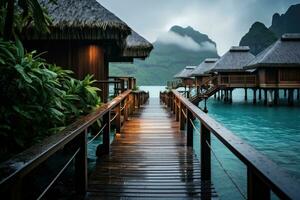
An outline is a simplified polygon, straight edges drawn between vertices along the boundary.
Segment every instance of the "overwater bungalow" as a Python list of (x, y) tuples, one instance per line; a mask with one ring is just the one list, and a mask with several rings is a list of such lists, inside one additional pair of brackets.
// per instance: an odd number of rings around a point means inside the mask
[(211, 70), (211, 72), (216, 72), (218, 75), (218, 82), (219, 86), (229, 88), (240, 88), (255, 87), (256, 83), (255, 76), (249, 74), (251, 73), (242, 68), (249, 63), (255, 56), (251, 53), (250, 52), (250, 48), (247, 46), (234, 46), (226, 53), (216, 62), (214, 66)]
[(197, 66), (186, 66), (183, 70), (176, 74), (174, 76), (175, 79), (179, 79), (181, 81), (177, 82), (173, 82), (172, 84), (172, 88), (184, 87), (186, 92), (186, 88), (188, 87), (189, 89), (194, 86), (194, 78), (191, 77), (191, 74), (196, 67)]
[(209, 87), (205, 88), (207, 89), (201, 93), (198, 93), (190, 99), (193, 103), (197, 105), (201, 100), (206, 99), (218, 92), (218, 98), (224, 98), (224, 101), (231, 103), (232, 101), (232, 90), (236, 88), (245, 88), (245, 99), (247, 99), (247, 88), (254, 88), (257, 86), (256, 82), (256, 75), (250, 74), (252, 73), (243, 68), (246, 65), (255, 57), (251, 52), (250, 54), (250, 48), (247, 46), (234, 46), (227, 52), (216, 62), (214, 64), (209, 72), (214, 74), (210, 79)]
[(208, 73), (214, 66), (218, 59), (219, 58), (207, 58), (198, 66), (192, 71), (190, 75), (191, 77), (195, 77), (195, 83), (197, 90), (198, 93), (201, 88), (201, 86), (204, 86), (209, 80), (212, 75), (211, 73)]
[(174, 75), (174, 78), (182, 80), (183, 85), (186, 86), (192, 86), (194, 84), (194, 80), (191, 76), (191, 74), (196, 67), (197, 66), (186, 66), (183, 70), (178, 73)]
[[(300, 77), (300, 34), (284, 34), (280, 39), (255, 57), (244, 69), (256, 69), (259, 82), (258, 80), (259, 87), (264, 89), (265, 93), (265, 96), (269, 95), (276, 105), (279, 100), (279, 89), (288, 89), (288, 101), (290, 105), (293, 104), (294, 94), (295, 89), (297, 89), (299, 99)], [(265, 97), (265, 104), (267, 100)]]
[[(70, 1), (58, 0), (54, 3), (49, 3), (49, 0), (40, 0), (41, 5), (47, 9), (49, 15), (52, 20), (52, 24), (50, 28), (51, 33), (45, 34), (36, 33), (33, 29), (29, 29), (24, 36), (25, 43), (25, 47), (30, 50), (36, 49), (40, 52), (47, 52), (44, 56), (48, 62), (73, 70), (76, 77), (81, 79), (88, 74), (93, 74), (95, 79), (101, 81), (107, 81), (109, 77), (109, 62), (132, 62), (134, 57), (143, 58), (147, 57), (152, 49), (152, 45), (143, 38), (137, 34), (124, 22), (108, 10), (95, 0), (74, 0)], [(99, 86), (102, 91), (101, 95), (103, 102), (107, 101), (108, 95), (108, 85), (103, 83)]]

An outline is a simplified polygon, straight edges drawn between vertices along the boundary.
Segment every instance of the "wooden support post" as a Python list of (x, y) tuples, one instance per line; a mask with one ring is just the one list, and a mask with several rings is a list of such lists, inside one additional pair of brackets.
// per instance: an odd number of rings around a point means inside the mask
[(259, 199), (270, 200), (271, 196), (269, 187), (259, 178), (255, 172), (253, 172), (248, 166), (247, 173), (247, 190), (248, 200), (255, 200)]
[(218, 91), (218, 95), (217, 100), (220, 100), (220, 91)]
[(204, 181), (211, 181), (211, 151), (209, 145), (208, 147), (208, 143), (210, 146), (211, 142), (211, 139), (210, 132), (201, 122), (201, 136), (200, 140), (201, 146), (201, 179)]
[(245, 98), (244, 98), (246, 102), (248, 99), (247, 88), (245, 88)]
[(78, 137), (77, 139), (78, 145), (80, 149), (78, 153), (75, 158), (75, 184), (76, 192), (80, 195), (85, 195), (87, 190), (87, 129), (77, 136)]
[(278, 105), (279, 103), (279, 90), (277, 89), (275, 89), (274, 94), (274, 105)]
[(268, 99), (267, 89), (264, 89), (264, 105), (267, 105)]
[(121, 106), (120, 104), (116, 106), (115, 111), (116, 117), (115, 119), (116, 133), (120, 133), (121, 129)]
[(257, 103), (256, 94), (257, 89), (255, 87), (253, 90), (253, 104), (256, 104)]
[(184, 107), (182, 103), (180, 103), (180, 109), (179, 113), (180, 113), (179, 117), (180, 123), (180, 130), (184, 130), (185, 128), (185, 122), (186, 120), (182, 110), (184, 109)]
[(188, 146), (192, 147), (193, 145), (193, 128), (194, 130), (191, 120), (193, 120), (193, 115), (191, 111), (187, 109), (187, 136), (186, 134), (187, 142), (187, 146)]
[(293, 106), (294, 102), (294, 89), (289, 89), (288, 92), (288, 104), (289, 106)]
[(223, 100), (224, 96), (224, 90), (221, 90), (221, 100)]
[(232, 94), (233, 90), (234, 89), (230, 89), (229, 92), (229, 103), (232, 104), (233, 100)]
[[(111, 116), (110, 115), (110, 111), (106, 113), (103, 117), (103, 125), (106, 125), (103, 131), (103, 154), (109, 154), (110, 150), (110, 120)], [(101, 156), (99, 155), (97, 154), (97, 156)], [(98, 149), (97, 150), (98, 152)]]
[(286, 99), (287, 95), (287, 89), (284, 89), (284, 96)]
[(259, 90), (259, 100), (263, 99), (262, 98), (262, 93), (260, 88)]

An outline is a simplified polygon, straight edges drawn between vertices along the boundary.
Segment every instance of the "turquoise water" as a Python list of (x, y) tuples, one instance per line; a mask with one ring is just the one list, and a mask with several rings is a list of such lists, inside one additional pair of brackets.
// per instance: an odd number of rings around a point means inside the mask
[[(293, 107), (287, 107), (282, 92), (280, 101), (285, 105), (274, 107), (265, 107), (262, 101), (255, 105), (252, 104), (252, 91), (248, 90), (248, 102), (244, 102), (244, 90), (236, 90), (233, 91), (233, 104), (226, 104), (213, 98), (209, 99), (207, 104), (209, 112), (208, 114), (260, 152), (288, 171), (291, 175), (300, 181), (300, 109), (299, 102)], [(228, 150), (216, 138), (212, 136), (212, 146), (218, 159), (219, 159), (224, 167), (238, 185), (243, 195), (246, 195), (246, 167)], [(223, 170), (218, 163), (214, 156), (212, 158), (212, 170), (213, 182), (218, 192), (222, 199), (243, 199), (242, 196), (225, 174)], [(153, 95), (158, 96), (159, 90), (164, 91), (164, 86), (144, 87), (144, 89), (150, 91), (150, 97), (153, 92)], [(196, 153), (200, 152), (200, 135), (194, 131), (194, 146)]]

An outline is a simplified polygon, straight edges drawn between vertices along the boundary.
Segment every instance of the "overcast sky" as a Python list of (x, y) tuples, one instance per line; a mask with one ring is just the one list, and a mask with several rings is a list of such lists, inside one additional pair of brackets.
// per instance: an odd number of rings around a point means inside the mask
[(220, 55), (224, 53), (233, 45), (238, 45), (241, 38), (255, 21), (263, 22), (268, 27), (271, 25), (272, 15), (277, 12), (281, 14), (285, 12), (290, 5), (300, 3), (300, 0), (97, 0), (104, 6), (119, 17), (135, 30), (151, 42), (155, 41), (159, 35), (167, 31), (172, 25), (191, 26), (202, 33), (206, 34), (217, 43), (217, 48)]

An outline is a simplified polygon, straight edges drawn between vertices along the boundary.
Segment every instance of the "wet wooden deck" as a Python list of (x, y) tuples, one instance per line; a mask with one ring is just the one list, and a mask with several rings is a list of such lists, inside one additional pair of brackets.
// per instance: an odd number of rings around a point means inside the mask
[[(208, 190), (214, 191), (209, 182), (201, 185), (200, 172), (200, 164), (191, 147), (186, 147), (186, 140), (185, 133), (179, 130), (179, 124), (174, 118), (158, 100), (153, 98), (140, 109), (131, 116), (113, 143), (110, 155), (102, 158), (97, 164), (96, 168), (89, 178), (88, 192), (87, 199), (188, 199), (205, 199)], [(213, 192), (212, 197), (217, 195)]]

